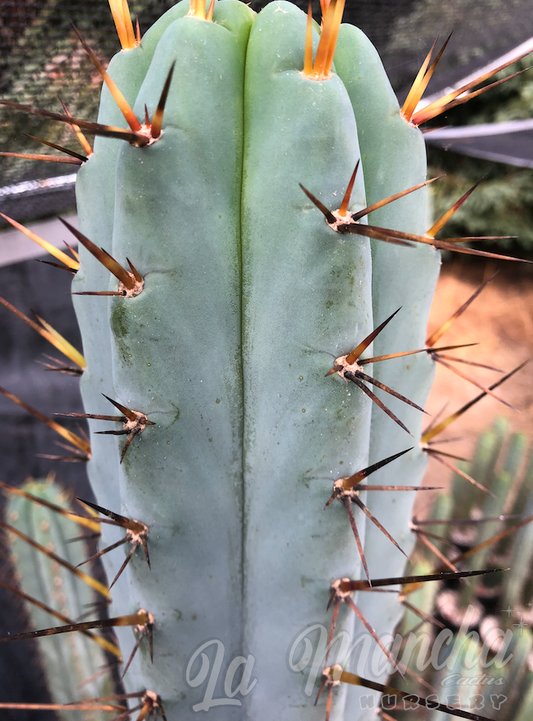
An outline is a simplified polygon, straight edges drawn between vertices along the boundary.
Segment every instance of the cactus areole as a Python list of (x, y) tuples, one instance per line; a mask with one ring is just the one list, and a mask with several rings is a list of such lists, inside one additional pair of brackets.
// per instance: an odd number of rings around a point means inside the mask
[[(364, 718), (358, 690), (343, 685), (315, 701), (324, 665), (338, 663), (382, 681), (387, 660), (374, 640), (364, 659), (348, 647), (369, 633), (350, 609), (342, 607), (335, 629), (346, 639), (326, 654), (331, 615), (326, 609), (332, 581), (365, 577), (362, 558), (370, 576), (400, 576), (406, 557), (353, 504), (357, 492), (324, 510), (334, 483), (414, 445), (420, 436), (421, 411), (375, 386), (374, 380), (423, 407), (433, 376), (433, 363), (425, 352), (364, 368), (351, 356), (382, 322), (402, 308), (373, 340), (366, 357), (423, 348), (428, 312), (441, 261), (435, 247), (401, 241), (394, 231), (423, 237), (427, 229), (424, 187), (359, 218), (358, 212), (426, 180), (425, 150), (421, 132), (403, 118), (376, 51), (358, 28), (340, 24), (343, 3), (331, 0), (321, 30), (290, 2), (273, 2), (257, 15), (238, 0), (219, 0), (206, 10), (202, 0), (175, 5), (138, 42), (132, 42), (110, 62), (97, 123), (121, 130), (116, 137), (97, 135), (94, 152), (78, 171), (79, 232), (114, 258), (104, 266), (84, 248), (72, 291), (108, 295), (74, 295), (87, 363), (81, 385), (88, 414), (109, 414), (109, 397), (121, 405), (123, 427), (92, 419), (89, 473), (98, 505), (146, 524), (151, 568), (139, 548), (113, 588), (112, 617), (144, 610), (153, 616), (153, 660), (143, 639), (123, 681), (128, 692), (146, 691), (160, 699), (168, 721), (183, 721), (201, 716), (222, 720), (285, 721)], [(366, 506), (408, 554), (411, 547), (407, 524), (414, 493), (367, 493)], [(392, 632), (402, 612), (394, 594), (360, 594), (357, 604), (378, 636)], [(425, 455), (417, 447), (375, 473), (367, 483), (418, 485), (425, 468)], [(130, 627), (117, 630), (125, 661), (137, 641)], [(104, 556), (110, 580), (115, 577), (125, 557), (118, 551)], [(122, 115), (110, 77), (133, 111)], [(345, 375), (327, 373), (342, 356), (348, 356)], [(104, 540), (116, 542), (112, 527), (103, 526)], [(362, 231), (343, 228), (344, 217)], [(352, 190), (345, 193), (358, 164)]]

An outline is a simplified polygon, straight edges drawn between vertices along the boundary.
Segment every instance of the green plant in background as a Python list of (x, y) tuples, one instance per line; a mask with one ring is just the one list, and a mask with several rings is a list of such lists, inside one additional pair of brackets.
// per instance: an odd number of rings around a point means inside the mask
[[(530, 252), (533, 245), (533, 216), (531, 211), (533, 196), (533, 171), (529, 168), (522, 168), (451, 153), (429, 146), (428, 151), (429, 176), (436, 176), (445, 173), (446, 177), (434, 187), (433, 199), (436, 213), (443, 212), (458, 194), (464, 192), (481, 177), (485, 178), (466, 209), (463, 207), (452, 219), (448, 228), (449, 232), (459, 235), (484, 235), (488, 232), (509, 235), (517, 237), (502, 242), (504, 248)], [(482, 96), (472, 100), (468, 107), (468, 114), (463, 107), (452, 110), (447, 119), (450, 124), (460, 126), (528, 119), (531, 115), (531, 100), (533, 93), (533, 83), (527, 74), (513, 79), (495, 89), (493, 98)], [(525, 70), (528, 66), (524, 60), (516, 65), (517, 70)]]
[[(139, 42), (123, 3), (111, 3), (123, 49), (105, 70), (86, 46), (105, 83), (97, 123), (5, 102), (7, 106), (62, 122), (97, 135), (93, 150), (84, 142), (77, 185), (81, 263), (73, 284), (86, 361), (81, 387), (91, 434), (89, 474), (100, 513), (126, 528), (129, 551), (103, 554), (108, 578), (115, 579), (110, 613), (128, 669), (123, 682), (128, 693), (144, 695), (139, 718), (162, 707), (168, 721), (184, 720), (205, 711), (218, 719), (323, 719), (324, 704), (314, 705), (325, 660), (331, 614), (325, 609), (332, 581), (361, 576), (399, 578), (414, 541), (408, 525), (415, 488), (421, 483), (427, 456), (408, 436), (420, 439), (423, 407), (433, 376), (432, 348), (424, 346), (428, 313), (440, 263), (438, 248), (459, 249), (456, 239), (434, 240), (447, 217), (428, 229), (425, 150), (415, 106), (434, 67), (425, 65), (401, 113), (375, 49), (356, 27), (341, 24), (343, 1), (327, 3), (322, 32), (290, 2), (272, 2), (258, 16), (238, 0), (211, 3), (196, 0), (171, 7)], [(358, 619), (377, 637), (393, 631), (404, 609), (394, 594), (365, 593), (353, 608), (335, 603), (336, 630), (353, 637)], [(358, 689), (342, 683), (329, 671), (324, 680), (327, 719), (368, 717)], [(110, 551), (123, 542), (116, 526), (104, 524), (101, 538)], [(364, 686), (385, 679), (388, 671), (367, 669), (368, 682), (353, 675), (350, 682)], [(54, 424), (81, 453), (90, 453), (86, 441)], [(360, 499), (366, 476), (376, 492)], [(128, 627), (138, 613), (137, 640)], [(449, 106), (441, 102), (428, 113), (435, 115)], [(324, 511), (334, 483), (334, 505)], [(125, 436), (118, 444), (105, 435)]]
[(467, 190), (481, 177), (485, 177), (466, 212), (462, 212), (454, 221), (449, 230), (454, 234), (474, 236), (478, 234), (486, 234), (490, 227), (490, 232), (506, 234), (517, 237), (501, 241), (507, 252), (518, 248), (520, 253), (530, 254), (533, 243), (531, 210), (533, 197), (533, 175), (531, 169), (524, 169), (460, 155), (430, 147), (428, 154), (431, 176), (447, 175), (434, 194), (434, 208), (437, 213), (449, 206), (450, 201), (458, 195)]

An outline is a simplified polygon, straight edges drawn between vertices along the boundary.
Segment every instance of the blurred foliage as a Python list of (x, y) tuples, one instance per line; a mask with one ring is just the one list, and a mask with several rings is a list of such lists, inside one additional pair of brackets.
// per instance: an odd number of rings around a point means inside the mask
[[(386, 56), (393, 53), (402, 61), (412, 61), (413, 49), (426, 54), (438, 33), (443, 40), (449, 33), (453, 33), (445, 54), (439, 67), (439, 72), (445, 71), (451, 67), (455, 68), (471, 61), (481, 64), (486, 56), (495, 52), (501, 54), (513, 46), (526, 39), (533, 33), (533, 18), (530, 0), (445, 0), (414, 0), (409, 11), (396, 17), (385, 51)], [(516, 39), (522, 33), (520, 42)], [(421, 64), (423, 56), (419, 58)]]
[[(465, 192), (480, 179), (484, 180), (468, 200), (447, 224), (439, 236), (504, 235), (516, 235), (517, 239), (481, 245), (495, 251), (499, 248), (504, 248), (506, 252), (520, 253), (526, 251), (530, 256), (533, 251), (533, 169), (517, 167), (470, 157), (428, 146), (429, 173), (433, 177), (446, 172), (446, 177), (433, 185), (434, 216), (439, 217)], [(532, 117), (533, 99), (533, 71), (529, 71), (452, 110), (443, 117), (437, 119), (434, 125), (457, 126), (528, 119)], [(528, 67), (530, 57), (497, 75), (495, 79)], [(520, 135), (515, 141), (520, 144)]]
[(434, 218), (440, 217), (454, 202), (480, 179), (484, 178), (479, 187), (446, 225), (438, 237), (481, 236), (517, 236), (516, 239), (503, 240), (492, 243), (487, 242), (474, 244), (476, 248), (498, 252), (501, 248), (506, 253), (525, 253), (530, 257), (533, 252), (533, 170), (520, 168), (429, 148), (429, 173), (431, 177), (446, 173), (446, 177), (438, 181), (433, 188)]

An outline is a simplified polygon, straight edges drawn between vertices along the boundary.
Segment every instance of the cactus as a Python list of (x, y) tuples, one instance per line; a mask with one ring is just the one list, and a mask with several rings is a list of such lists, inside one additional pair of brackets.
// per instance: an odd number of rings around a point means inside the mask
[[(465, 570), (474, 566), (496, 565), (507, 568), (507, 574), (471, 579), (468, 585), (455, 583), (442, 589), (435, 584), (424, 587), (424, 600), (415, 604), (447, 625), (453, 631), (436, 664), (430, 665), (422, 675), (424, 680), (439, 690), (439, 699), (458, 704), (464, 709), (480, 711), (485, 717), (509, 721), (530, 718), (533, 706), (533, 675), (531, 671), (533, 640), (531, 633), (531, 588), (533, 471), (531, 447), (523, 433), (511, 433), (507, 421), (500, 419), (478, 438), (472, 463), (462, 465), (462, 471), (473, 475), (493, 495), (483, 494), (471, 485), (471, 493), (465, 493), (464, 478), (455, 474), (452, 480), (451, 492), (445, 502), (439, 498), (427, 520), (413, 519), (419, 538), (430, 538), (435, 542), (436, 533), (445, 543), (437, 541), (436, 546), (455, 565)], [(411, 573), (425, 573), (435, 562), (434, 554), (424, 545), (417, 544), (411, 560)], [(402, 621), (401, 636), (406, 637), (420, 619), (409, 612)], [(444, 717), (439, 711), (423, 716), (430, 721), (443, 721)], [(411, 657), (412, 667), (421, 670), (420, 655)], [(440, 630), (433, 626), (432, 635), (438, 637)], [(427, 626), (418, 633), (428, 633)]]
[[(85, 528), (78, 526), (76, 517), (66, 515), (65, 492), (50, 480), (44, 481), (27, 481), (20, 490), (10, 489), (12, 496), (8, 504), (6, 515), (12, 540), (11, 545), (12, 560), (18, 576), (18, 585), (25, 609), (31, 620), (31, 625), (36, 629), (48, 626), (50, 622), (71, 623), (88, 612), (101, 597), (96, 591), (105, 592), (105, 587), (92, 577), (93, 586), (88, 584), (89, 576), (82, 571), (72, 572), (78, 565), (85, 562), (87, 551), (85, 542), (71, 542), (84, 530), (100, 531), (97, 521), (85, 521)], [(87, 634), (70, 634), (66, 638), (38, 639), (39, 654), (52, 698), (58, 706), (71, 703), (74, 698), (82, 702), (88, 699), (109, 696), (113, 691), (113, 683), (106, 671), (107, 661), (104, 651), (119, 656), (117, 647), (106, 639)], [(73, 711), (59, 710), (61, 721), (72, 721), (77, 717)], [(99, 712), (86, 710), (87, 721), (98, 721)], [(31, 538), (40, 548), (29, 545), (24, 536)], [(57, 513), (57, 508), (63, 509), (62, 513)], [(43, 553), (43, 547), (50, 555)]]
[[(10, 107), (39, 114), (97, 135), (93, 150), (84, 143), (77, 183), (79, 229), (67, 225), (80, 241), (80, 264), (73, 286), (86, 363), (81, 386), (91, 437), (89, 474), (99, 511), (127, 529), (127, 559), (116, 551), (103, 554), (114, 597), (109, 616), (120, 620), (139, 612), (138, 639), (118, 622), (116, 631), (129, 669), (124, 679), (127, 692), (149, 691), (139, 716), (159, 708), (169, 721), (193, 718), (202, 710), (219, 719), (322, 719), (365, 718), (358, 690), (325, 675), (325, 696), (315, 708), (332, 615), (325, 609), (332, 580), (400, 576), (414, 541), (407, 526), (413, 499), (425, 471), (427, 454), (420, 440), (423, 407), (432, 381), (436, 348), (425, 345), (427, 318), (440, 264), (439, 248), (466, 251), (455, 239), (435, 240), (447, 216), (428, 229), (424, 140), (417, 125), (450, 105), (414, 112), (433, 67), (419, 77), (401, 113), (375, 49), (357, 28), (341, 25), (343, 1), (326, 2), (322, 31), (290, 2), (273, 2), (257, 15), (238, 0), (186, 1), (169, 10), (138, 42), (123, 4), (111, 2), (124, 50), (111, 61), (107, 73), (87, 48), (105, 81), (97, 123), (3, 102)], [(393, 631), (403, 611), (394, 594), (362, 594), (354, 615), (335, 595), (336, 631), (355, 638), (362, 620), (375, 639)], [(116, 525), (103, 525), (102, 536), (106, 547), (120, 543)], [(370, 682), (383, 681), (388, 672), (366, 669)], [(88, 445), (70, 432), (69, 442), (86, 454)]]

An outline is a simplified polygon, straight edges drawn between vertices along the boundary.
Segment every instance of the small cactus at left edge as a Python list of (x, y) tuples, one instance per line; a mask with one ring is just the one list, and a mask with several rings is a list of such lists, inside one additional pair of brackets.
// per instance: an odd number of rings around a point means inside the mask
[[(87, 560), (88, 545), (83, 539), (75, 541), (80, 536), (99, 533), (100, 524), (93, 520), (79, 518), (68, 513), (79, 514), (81, 507), (75, 511), (66, 504), (66, 492), (49, 479), (48, 481), (28, 481), (19, 489), (12, 489), (2, 484), (10, 496), (6, 511), (7, 532), (11, 539), (11, 558), (16, 574), (17, 586), (7, 587), (20, 597), (34, 629), (44, 628), (72, 623), (89, 613), (93, 616), (98, 604), (106, 603), (107, 588), (83, 568), (76, 568)], [(109, 659), (119, 655), (115, 644), (91, 631), (38, 639), (39, 659), (54, 703), (59, 705), (107, 696), (115, 690), (108, 669)], [(63, 710), (58, 712), (62, 721), (73, 721), (77, 715), (74, 711)], [(99, 721), (99, 712), (85, 708), (86, 721)], [(36, 545), (29, 545), (27, 538), (31, 539)]]
[[(314, 703), (324, 667), (332, 612), (325, 610), (331, 593), (335, 631), (354, 637), (360, 621), (374, 640), (392, 631), (404, 610), (393, 594), (363, 593), (356, 607), (344, 579), (401, 577), (406, 555), (413, 548), (408, 522), (427, 459), (426, 448), (420, 446), (422, 411), (434, 372), (436, 348), (425, 344), (427, 317), (440, 265), (439, 248), (485, 255), (457, 244), (458, 239), (435, 240), (451, 212), (430, 227), (427, 217), (425, 144), (418, 125), (456, 102), (454, 99), (414, 112), (434, 66), (428, 59), (401, 112), (375, 49), (356, 27), (341, 24), (344, 1), (325, 2), (322, 29), (290, 2), (272, 2), (258, 15), (238, 0), (178, 2), (139, 40), (123, 2), (111, 2), (124, 50), (111, 61), (107, 73), (80, 36), (105, 82), (98, 123), (5, 103), (97, 135), (87, 160), (80, 160), (77, 190), (81, 264), (72, 285), (87, 365), (81, 378), (86, 414), (93, 432), (88, 470), (98, 507), (111, 518), (119, 517), (130, 531), (127, 561), (119, 553), (106, 553), (106, 571), (115, 582), (110, 616), (129, 619), (137, 611), (153, 644), (136, 642), (130, 628), (116, 628), (125, 659), (137, 651), (124, 680), (127, 692), (147, 692), (169, 721), (184, 721), (205, 712), (218, 721), (356, 720), (366, 716), (357, 688), (342, 684), (330, 668), (323, 680), (319, 706)], [(371, 680), (383, 680), (387, 672), (366, 669)], [(336, 652), (338, 662), (349, 664), (348, 655)], [(340, 680), (365, 683), (351, 673)]]

